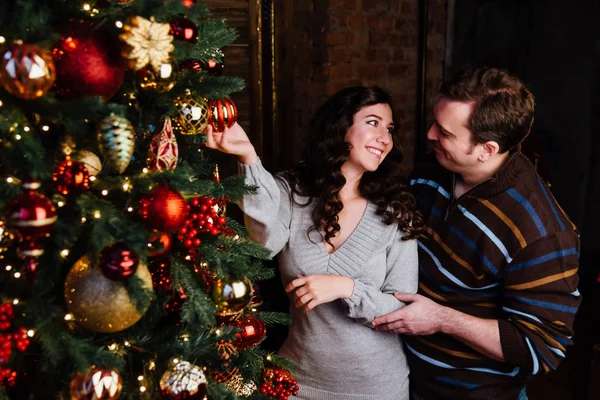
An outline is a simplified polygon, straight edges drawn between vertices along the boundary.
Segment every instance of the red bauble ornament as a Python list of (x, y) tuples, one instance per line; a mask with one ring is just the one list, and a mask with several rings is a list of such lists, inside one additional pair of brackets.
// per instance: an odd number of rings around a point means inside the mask
[(162, 171), (166, 170), (173, 171), (176, 167), (178, 159), (178, 147), (175, 135), (172, 129), (171, 119), (166, 116), (162, 129), (152, 139), (148, 152), (148, 169), (152, 171)]
[(56, 170), (52, 176), (52, 180), (55, 182), (57, 191), (63, 195), (74, 194), (79, 194), (88, 189), (89, 189), (89, 173), (86, 167), (81, 163), (68, 158), (61, 163), (60, 163)]
[(29, 282), (32, 283), (35, 277), (35, 272), (37, 265), (33, 258), (41, 256), (45, 250), (38, 242), (39, 239), (49, 234), (57, 219), (56, 210), (52, 202), (48, 198), (41, 194), (34, 192), (41, 186), (39, 181), (25, 179), (22, 185), (24, 193), (17, 196), (6, 206), (6, 224), (7, 228), (15, 232), (20, 241), (19, 250), (20, 255), (27, 258), (25, 268)]
[(140, 216), (147, 226), (160, 231), (169, 232), (179, 228), (183, 224), (188, 212), (188, 207), (182, 195), (166, 186), (162, 185), (154, 189), (140, 201)]
[(297, 395), (299, 388), (291, 373), (284, 369), (265, 368), (263, 375), (263, 383), (260, 389), (260, 393), (270, 397), (276, 398), (279, 400), (287, 400), (290, 395)]
[(119, 91), (125, 75), (125, 63), (119, 53), (120, 46), (116, 40), (107, 32), (95, 24), (83, 21), (71, 21), (63, 31), (60, 39), (53, 49), (53, 57), (56, 68), (57, 76), (55, 88), (57, 93), (64, 98), (71, 99), (86, 96), (98, 96), (105, 100), (109, 100)]
[(149, 245), (149, 257), (157, 257), (165, 255), (170, 251), (172, 244), (172, 239), (170, 234), (163, 232), (154, 231), (150, 234)]
[(227, 98), (228, 99), (210, 100), (208, 101), (209, 115), (209, 123), (215, 131), (222, 132), (226, 127), (231, 128), (237, 120), (238, 114), (237, 108), (232, 100)]
[(4, 50), (0, 55), (0, 84), (8, 92), (18, 97), (26, 100), (38, 98), (44, 96), (50, 89), (55, 81), (56, 75), (55, 68), (51, 53), (35, 45), (18, 43), (14, 43)]
[(236, 338), (233, 344), (240, 350), (246, 350), (252, 348), (262, 341), (266, 334), (266, 326), (261, 320), (251, 315), (247, 315), (235, 322), (234, 326), (242, 330), (242, 332), (235, 334)]
[(184, 71), (186, 70), (200, 72), (206, 72), (210, 76), (218, 76), (222, 75), (224, 68), (224, 62), (221, 63), (214, 59), (211, 59), (207, 61), (201, 60), (189, 59), (185, 59), (180, 65), (180, 70)]
[(189, 19), (185, 17), (178, 17), (170, 23), (171, 28), (169, 33), (176, 39), (190, 43), (196, 43), (198, 39), (198, 29), (195, 23)]
[(104, 276), (113, 281), (123, 281), (127, 279), (136, 272), (139, 264), (139, 255), (123, 242), (116, 242), (107, 246), (101, 251), (98, 264), (102, 271)]

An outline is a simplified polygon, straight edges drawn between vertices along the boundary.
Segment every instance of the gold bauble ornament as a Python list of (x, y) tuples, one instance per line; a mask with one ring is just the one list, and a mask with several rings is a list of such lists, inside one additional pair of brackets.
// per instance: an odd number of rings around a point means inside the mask
[[(75, 320), (85, 328), (95, 332), (117, 332), (129, 328), (138, 321), (146, 310), (140, 313), (130, 298), (124, 283), (110, 280), (104, 276), (100, 268), (92, 265), (89, 256), (83, 256), (74, 264), (65, 281), (64, 296), (69, 312), (74, 315)], [(142, 280), (144, 288), (152, 289), (152, 279), (146, 265), (140, 262), (135, 276)]]
[(201, 368), (186, 361), (181, 361), (177, 360), (172, 362), (170, 368), (162, 376), (160, 380), (160, 387), (163, 398), (170, 399), (198, 398), (199, 399), (205, 398), (207, 381), (206, 377)]
[(176, 132), (185, 135), (203, 134), (208, 123), (209, 117), (209, 112), (207, 100), (201, 97), (192, 95), (190, 91), (186, 89), (186, 93), (182, 96), (178, 96), (174, 101), (174, 105), (178, 112), (177, 117), (173, 118), (173, 127)]
[(56, 78), (56, 72), (54, 62), (50, 52), (32, 44), (24, 44), (20, 42), (16, 42), (3, 49), (0, 48), (0, 86), (13, 95), (26, 100), (36, 99), (45, 95), (51, 88)]
[(212, 296), (217, 308), (217, 315), (222, 316), (226, 316), (236, 314), (242, 312), (244, 308), (248, 305), (251, 299), (252, 285), (248, 278), (236, 279), (228, 277), (216, 281), (213, 285), (212, 290)]
[(84, 373), (76, 373), (71, 381), (69, 393), (71, 400), (115, 400), (119, 398), (122, 390), (122, 380), (118, 372), (106, 369), (100, 369), (93, 366)]
[(101, 172), (102, 168), (102, 163), (99, 157), (94, 153), (90, 151), (84, 150), (80, 150), (71, 155), (72, 160), (82, 163), (86, 167), (91, 177), (92, 176), (97, 176)]
[(149, 92), (156, 92), (161, 93), (170, 91), (177, 82), (178, 69), (176, 63), (170, 60), (161, 64), (158, 70), (156, 72), (152, 67), (148, 66), (141, 69), (136, 75), (137, 81), (137, 85), (143, 90)]

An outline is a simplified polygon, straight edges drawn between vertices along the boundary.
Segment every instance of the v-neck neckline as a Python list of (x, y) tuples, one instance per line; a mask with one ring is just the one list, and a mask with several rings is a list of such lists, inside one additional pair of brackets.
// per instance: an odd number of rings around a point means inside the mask
[(352, 231), (340, 246), (334, 249), (334, 251), (330, 253), (326, 251), (324, 238), (321, 234), (322, 239), (319, 242), (321, 250), (329, 257), (334, 255), (344, 248), (347, 243), (350, 242), (353, 237), (359, 230), (363, 224), (363, 222), (368, 211), (371, 206), (371, 202), (367, 201), (366, 206), (365, 206), (361, 217), (356, 225)]

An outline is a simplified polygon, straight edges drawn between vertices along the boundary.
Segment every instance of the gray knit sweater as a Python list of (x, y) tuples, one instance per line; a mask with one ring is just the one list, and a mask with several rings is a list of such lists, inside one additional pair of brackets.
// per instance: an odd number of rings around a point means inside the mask
[[(416, 293), (418, 281), (417, 250), (416, 240), (401, 241), (402, 233), (396, 224), (386, 225), (376, 213), (376, 206), (370, 202), (358, 225), (346, 241), (332, 254), (326, 253), (320, 233), (313, 231), (308, 238), (307, 230), (311, 224), (311, 206), (299, 207), (292, 201), (289, 187), (264, 169), (260, 162), (250, 165), (240, 165), (240, 170), (246, 177), (246, 183), (259, 186), (257, 195), (244, 196), (240, 205), (245, 213), (245, 221), (251, 239), (265, 246), (277, 255), (284, 286), (299, 275), (330, 274), (346, 276), (354, 279), (354, 292), (350, 298), (320, 305), (306, 314), (291, 306), (292, 323), (288, 336), (278, 354), (299, 364), (295, 376), (300, 387), (297, 398), (309, 400), (408, 400), (408, 369), (400, 336), (376, 331), (364, 324), (376, 317), (398, 309), (404, 305), (393, 296), (394, 291)], [(298, 198), (301, 205), (306, 199)]]

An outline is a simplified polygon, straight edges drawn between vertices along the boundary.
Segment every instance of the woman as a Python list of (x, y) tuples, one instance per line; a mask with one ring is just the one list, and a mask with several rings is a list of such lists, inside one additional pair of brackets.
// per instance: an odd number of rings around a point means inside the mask
[(264, 245), (277, 254), (283, 282), (293, 305), (290, 332), (278, 354), (299, 364), (295, 376), (300, 388), (297, 399), (364, 400), (408, 400), (408, 371), (400, 336), (375, 331), (368, 323), (374, 318), (405, 306), (393, 296), (394, 291), (416, 293), (418, 280), (416, 236), (422, 221), (416, 216), (414, 199), (408, 193), (399, 169), (398, 156), (392, 158), (394, 125), (390, 96), (380, 88), (352, 87), (337, 92), (319, 109), (311, 125), (312, 138), (301, 162), (297, 167), (275, 178), (263, 168), (255, 150), (242, 128), (237, 124), (221, 133), (207, 129), (207, 146), (237, 156), (247, 183), (258, 186), (258, 194), (245, 196), (240, 204), (251, 239)]

